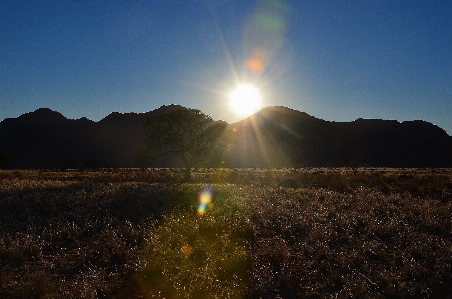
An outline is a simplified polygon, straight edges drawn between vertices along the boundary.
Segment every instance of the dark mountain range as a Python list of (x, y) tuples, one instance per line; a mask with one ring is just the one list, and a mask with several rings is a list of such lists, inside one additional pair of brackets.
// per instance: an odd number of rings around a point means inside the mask
[[(361, 119), (351, 122), (328, 122), (298, 111), (283, 107), (267, 107), (254, 115), (237, 123), (229, 124), (230, 128), (239, 133), (239, 142), (229, 150), (224, 164), (231, 167), (246, 167), (329, 166), (342, 166), (346, 163), (364, 166), (383, 167), (445, 167), (451, 165), (448, 157), (452, 152), (452, 139), (443, 129), (424, 121), (410, 121), (400, 123), (394, 120), (373, 120)], [(134, 167), (133, 159), (143, 148), (144, 134), (141, 125), (146, 118), (173, 111), (183, 107), (171, 104), (147, 113), (112, 113), (97, 123), (85, 118), (75, 120), (67, 119), (60, 113), (47, 109), (42, 109), (0, 122), (0, 152), (9, 154), (12, 168), (49, 168), (97, 166), (110, 167)], [(167, 156), (148, 166), (159, 167), (183, 167), (182, 163), (174, 156)]]
[(352, 122), (330, 122), (318, 119), (305, 113), (282, 107), (267, 107), (252, 117), (233, 124), (241, 134), (240, 140), (231, 155), (232, 163), (236, 165), (242, 165), (246, 164), (252, 167), (260, 167), (266, 165), (273, 167), (281, 167), (298, 165), (316, 167), (325, 167), (351, 165), (379, 167), (446, 167), (451, 165), (450, 156), (452, 152), (452, 138), (442, 129), (428, 122), (416, 120), (401, 123), (395, 120), (365, 119), (359, 119)]
[[(42, 108), (30, 113), (26, 113), (14, 119), (6, 119), (0, 122), (0, 152), (6, 153), (10, 156), (12, 168), (55, 168), (66, 167), (73, 168), (98, 165), (104, 167), (131, 167), (133, 158), (142, 148), (145, 137), (141, 125), (146, 118), (173, 111), (183, 107), (176, 105), (162, 107), (153, 111), (139, 114), (133, 113), (122, 114), (114, 112), (98, 122), (94, 122), (85, 118), (74, 120), (67, 119), (61, 114), (46, 108)], [(170, 156), (160, 163), (171, 165)]]

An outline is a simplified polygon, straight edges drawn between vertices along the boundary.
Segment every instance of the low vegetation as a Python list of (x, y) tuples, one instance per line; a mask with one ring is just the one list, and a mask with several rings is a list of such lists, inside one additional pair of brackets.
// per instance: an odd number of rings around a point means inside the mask
[[(328, 169), (311, 169), (196, 169), (192, 171), (192, 183), (183, 183), (185, 169), (101, 169), (96, 171), (80, 170), (0, 171), (0, 298), (349, 298), (452, 298), (452, 169), (446, 169)], [(205, 191), (210, 199), (201, 208), (199, 199)]]

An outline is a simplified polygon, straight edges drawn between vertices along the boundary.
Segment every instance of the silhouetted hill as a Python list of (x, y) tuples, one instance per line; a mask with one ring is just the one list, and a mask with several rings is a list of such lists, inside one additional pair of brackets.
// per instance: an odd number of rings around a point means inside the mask
[[(232, 147), (226, 159), (226, 165), (232, 167), (284, 167), (297, 165), (308, 166), (342, 166), (345, 162), (367, 166), (402, 167), (441, 167), (448, 166), (449, 162), (446, 156), (451, 153), (452, 138), (442, 129), (430, 123), (423, 121), (400, 122), (392, 120), (373, 120), (361, 119), (351, 122), (328, 122), (298, 111), (283, 107), (267, 107), (252, 116), (237, 123), (228, 125), (239, 133), (239, 142)], [(8, 154), (11, 158), (12, 168), (40, 168), (81, 167), (96, 165), (110, 167), (132, 167), (134, 157), (143, 147), (144, 135), (141, 125), (146, 118), (184, 108), (177, 105), (169, 105), (144, 113), (120, 113), (114, 112), (97, 122), (92, 121), (84, 117), (76, 120), (68, 119), (59, 113), (48, 109), (39, 109), (12, 119), (6, 119), (0, 122), (0, 151)], [(167, 156), (155, 162), (154, 167), (172, 167), (183, 166), (177, 157)]]
[[(141, 127), (142, 122), (148, 117), (170, 112), (184, 107), (174, 105), (160, 107), (154, 111), (143, 113), (112, 113), (97, 123), (86, 118), (82, 118), (75, 120), (69, 120), (59, 113), (48, 109), (39, 109), (33, 112), (24, 114), (15, 119), (6, 119), (0, 122), (0, 152), (6, 152), (11, 158), (12, 168), (54, 168), (67, 167), (72, 168), (89, 166), (95, 162), (104, 167), (131, 167), (133, 158), (141, 148), (145, 137)], [(171, 161), (163, 160), (165, 164)]]
[(305, 113), (282, 107), (267, 107), (252, 116), (233, 125), (240, 134), (240, 141), (235, 147), (230, 157), (231, 166), (238, 166), (248, 163), (252, 167), (285, 167), (291, 165), (299, 165), (316, 167), (327, 166), (342, 166), (346, 163), (355, 165), (381, 167), (442, 167), (450, 165), (447, 155), (452, 151), (452, 138), (442, 129), (430, 123), (423, 121), (409, 121), (400, 123), (394, 120), (364, 119), (359, 119), (352, 122), (330, 122), (318, 119)]

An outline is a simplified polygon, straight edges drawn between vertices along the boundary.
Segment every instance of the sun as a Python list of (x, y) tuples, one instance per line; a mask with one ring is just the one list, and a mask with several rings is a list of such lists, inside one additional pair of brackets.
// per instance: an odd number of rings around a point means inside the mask
[(236, 88), (229, 93), (229, 105), (232, 110), (238, 115), (247, 116), (252, 114), (258, 111), (262, 106), (262, 98), (260, 93), (258, 89), (254, 86), (250, 84), (241, 84), (236, 86)]

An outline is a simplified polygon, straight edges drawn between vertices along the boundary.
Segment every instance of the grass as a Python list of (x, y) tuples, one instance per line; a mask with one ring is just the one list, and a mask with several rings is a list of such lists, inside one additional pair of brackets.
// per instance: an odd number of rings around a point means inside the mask
[[(215, 192), (215, 203), (211, 203), (205, 214), (201, 218), (196, 212), (197, 208), (196, 195), (198, 191), (204, 189), (202, 185), (194, 185), (185, 187), (183, 193), (178, 195), (175, 199), (179, 205), (172, 211), (178, 211), (164, 216), (156, 225), (149, 228), (140, 258), (140, 270), (137, 274), (136, 279), (140, 292), (147, 297), (166, 298), (245, 298), (251, 269), (249, 249), (253, 234), (251, 226), (241, 212), (243, 208), (243, 199), (235, 198), (225, 186), (214, 186)], [(230, 202), (235, 206), (231, 210)]]
[[(333, 298), (452, 298), (452, 169), (359, 169), (356, 175), (349, 169), (317, 169), (199, 169), (194, 171), (192, 184), (182, 183), (184, 171), (176, 169), (73, 171), (0, 171), (0, 297), (5, 298)], [(212, 190), (213, 201), (207, 205), (204, 214), (199, 214), (198, 193), (207, 188)]]

